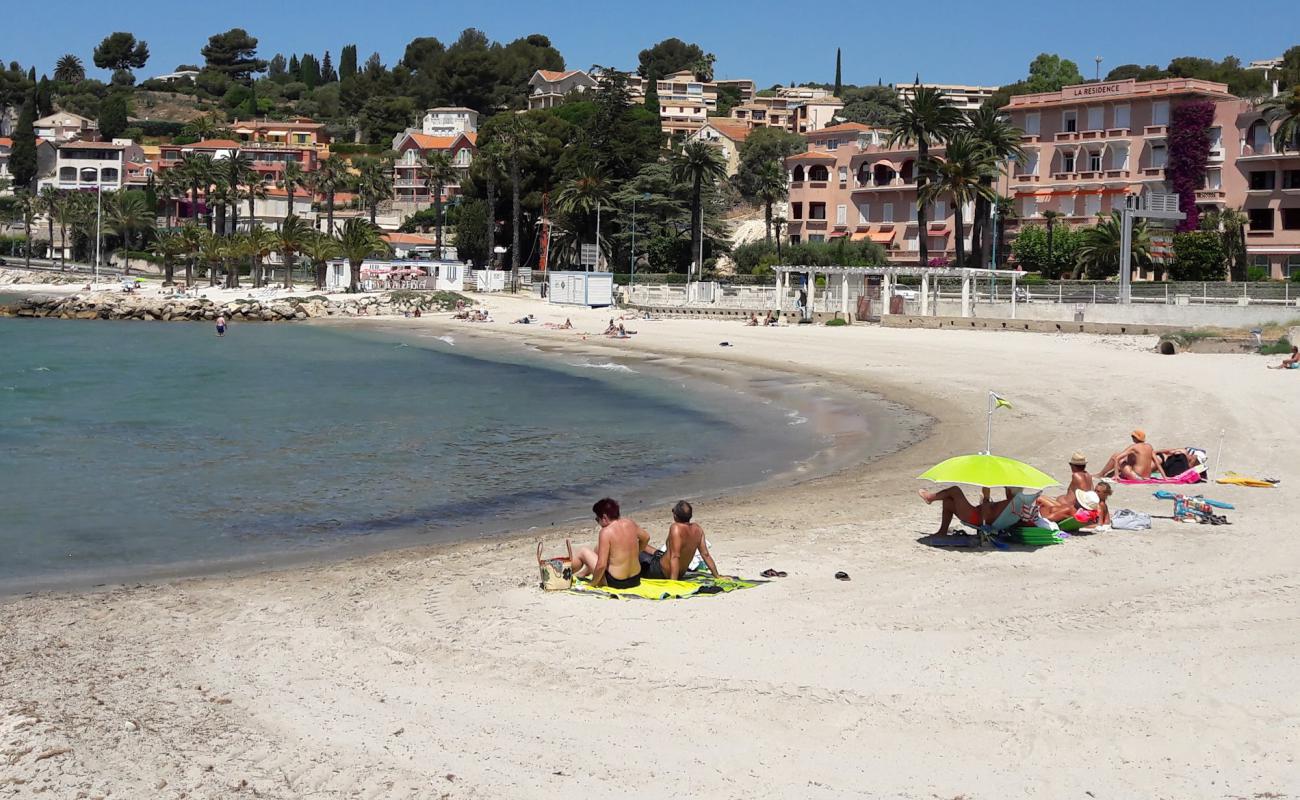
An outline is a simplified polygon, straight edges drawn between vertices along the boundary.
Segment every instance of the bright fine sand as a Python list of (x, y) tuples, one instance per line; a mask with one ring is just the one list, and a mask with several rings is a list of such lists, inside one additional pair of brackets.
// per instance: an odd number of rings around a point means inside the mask
[[(0, 797), (225, 798), (991, 798), (1275, 798), (1300, 796), (1300, 550), (1295, 513), (1300, 373), (1265, 370), (1272, 357), (1152, 353), (1153, 340), (1006, 333), (818, 327), (746, 328), (736, 321), (629, 321), (639, 334), (625, 342), (505, 323), (526, 312), (597, 332), (611, 313), (557, 310), (534, 301), (490, 298), (496, 324), (396, 319), (391, 325), (520, 340), (607, 357), (707, 360), (712, 366), (776, 368), (844, 388), (876, 391), (934, 419), (927, 439), (903, 451), (823, 479), (696, 504), (721, 570), (750, 577), (771, 566), (790, 576), (736, 594), (676, 602), (610, 601), (538, 590), (533, 537), (386, 553), (320, 565), (0, 600)], [(1199, 445), (1214, 450), (1226, 430), (1222, 469), (1282, 479), (1281, 489), (1203, 486), (1208, 496), (1238, 504), (1227, 527), (1184, 525), (1158, 518), (1151, 532), (1097, 534), (1039, 550), (942, 551), (917, 542), (937, 525), (938, 511), (917, 499), (915, 475), (946, 456), (982, 449), (986, 390), (996, 389), (1014, 404), (995, 418), (994, 449), (1066, 477), (1068, 454), (1081, 448), (1097, 466), (1140, 425), (1157, 446)], [(1124, 487), (1111, 504), (1166, 515), (1173, 509), (1143, 488)], [(667, 529), (667, 507), (633, 515), (658, 538)], [(589, 544), (593, 523), (545, 535), (552, 553), (566, 534)]]

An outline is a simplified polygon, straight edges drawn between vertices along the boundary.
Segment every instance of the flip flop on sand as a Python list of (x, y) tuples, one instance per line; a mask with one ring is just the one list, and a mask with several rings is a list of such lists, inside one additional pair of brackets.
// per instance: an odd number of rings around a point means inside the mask
[(833, 576), (838, 580), (843, 581), (850, 581), (851, 579), (849, 575), (846, 572), (840, 571)]
[(760, 573), (761, 577), (769, 578), (778, 577), (782, 578), (787, 577), (787, 573), (783, 571), (779, 571), (774, 569), (769, 568)]

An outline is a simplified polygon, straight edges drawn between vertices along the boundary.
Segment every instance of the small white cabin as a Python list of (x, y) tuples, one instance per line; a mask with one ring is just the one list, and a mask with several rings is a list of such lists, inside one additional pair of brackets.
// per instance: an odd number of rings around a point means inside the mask
[(613, 274), (609, 272), (547, 272), (549, 302), (556, 304), (583, 305), (593, 308), (613, 306)]
[[(417, 259), (407, 260), (391, 260), (367, 259), (361, 263), (361, 280), (364, 291), (382, 291), (392, 289), (430, 289), (442, 291), (463, 291), (467, 270), (464, 264), (460, 262)], [(328, 262), (326, 273), (326, 288), (331, 291), (344, 291), (350, 286), (350, 264), (342, 259)]]

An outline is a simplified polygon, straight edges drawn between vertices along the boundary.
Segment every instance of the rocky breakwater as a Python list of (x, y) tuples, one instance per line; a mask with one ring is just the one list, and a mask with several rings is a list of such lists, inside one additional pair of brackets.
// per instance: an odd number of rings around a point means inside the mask
[(205, 298), (174, 297), (110, 293), (96, 293), (67, 296), (30, 296), (0, 311), (0, 315), (27, 318), (91, 319), (158, 321), (210, 321), (221, 315), (232, 321), (254, 321), (267, 322), (298, 321), (322, 317), (402, 316), (409, 312), (429, 313), (450, 310), (462, 297), (449, 293), (394, 293), (333, 299), (321, 295), (295, 296), (265, 300), (246, 298), (220, 302)]
[(16, 269), (6, 269), (0, 268), (0, 285), (14, 286), (28, 284), (44, 284), (51, 285), (55, 284), (68, 285), (87, 282), (87, 276), (60, 272)]

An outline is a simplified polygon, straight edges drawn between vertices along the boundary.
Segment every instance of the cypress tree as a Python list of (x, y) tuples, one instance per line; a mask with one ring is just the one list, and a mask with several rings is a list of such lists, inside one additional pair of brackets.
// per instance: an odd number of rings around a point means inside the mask
[(28, 81), (34, 85), (37, 81), (36, 74), (34, 66), (29, 69), (28, 76)]
[(288, 74), (293, 81), (301, 81), (301, 71), (300, 62), (296, 54), (291, 54), (288, 64), (287, 69)]
[(355, 76), (357, 72), (357, 46), (354, 44), (344, 45), (341, 51), (338, 72), (340, 80), (345, 80)]
[(36, 108), (35, 91), (28, 93), (20, 113), (14, 133), (10, 159), (10, 170), (13, 177), (15, 188), (30, 189), (37, 174), (37, 150), (34, 123), (36, 119)]
[(330, 53), (327, 49), (324, 55), (321, 67), (321, 77), (322, 83), (329, 83), (337, 81), (339, 77), (335, 74)]
[(36, 96), (37, 112), (40, 117), (48, 116), (53, 112), (52, 99), (50, 85), (46, 76), (42, 76), (36, 88)]
[(842, 72), (841, 49), (837, 47), (835, 76), (833, 96), (839, 97), (842, 92)]

